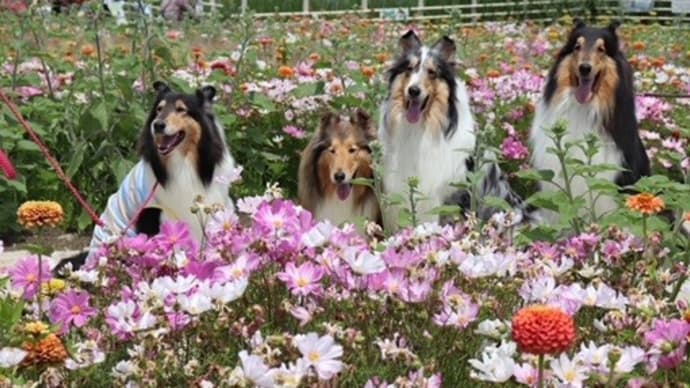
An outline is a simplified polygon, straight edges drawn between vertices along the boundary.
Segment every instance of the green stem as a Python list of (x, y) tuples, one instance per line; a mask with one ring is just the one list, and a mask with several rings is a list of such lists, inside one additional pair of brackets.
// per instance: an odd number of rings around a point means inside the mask
[(99, 80), (101, 91), (101, 98), (104, 99), (106, 98), (106, 91), (104, 79), (103, 68), (103, 62), (101, 44), (99, 29), (99, 25), (98, 21), (100, 16), (100, 12), (96, 12), (94, 19), (95, 42), (96, 46), (97, 57), (98, 63), (98, 70)]
[[(18, 69), (20, 54), (19, 56), (20, 46), (20, 39), (16, 39), (15, 50), (13, 63), (12, 78), (12, 91), (16, 90)], [(24, 29), (26, 17), (22, 16), (20, 20), (21, 20), (20, 25), (20, 37), (24, 35)]]
[(42, 306), (42, 283), (43, 285), (42, 278), (43, 274), (42, 273), (42, 255), (39, 251), (38, 256), (38, 291), (37, 295), (38, 307), (38, 320), (41, 320), (43, 315)]
[(537, 387), (539, 388), (543, 388), (544, 386), (544, 356), (543, 354), (538, 356), (538, 374)]
[(643, 244), (643, 255), (647, 248), (647, 239), (648, 241), (647, 234), (647, 216), (645, 215), (643, 215), (642, 220), (642, 224)]

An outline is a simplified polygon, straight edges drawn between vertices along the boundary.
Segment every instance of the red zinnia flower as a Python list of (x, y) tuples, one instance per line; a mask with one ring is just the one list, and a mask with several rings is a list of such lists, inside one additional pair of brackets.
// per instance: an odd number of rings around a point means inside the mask
[(0, 168), (8, 180), (16, 179), (17, 176), (16, 171), (9, 158), (4, 152), (5, 151), (0, 150)]
[(512, 331), (513, 339), (517, 344), (520, 351), (536, 355), (557, 354), (567, 350), (573, 345), (575, 338), (575, 327), (573, 319), (560, 309), (543, 305), (532, 305), (524, 308), (517, 312), (512, 321)]

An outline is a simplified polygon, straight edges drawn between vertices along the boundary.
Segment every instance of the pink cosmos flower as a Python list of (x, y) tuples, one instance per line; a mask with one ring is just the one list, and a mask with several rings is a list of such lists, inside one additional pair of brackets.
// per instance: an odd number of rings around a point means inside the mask
[[(39, 267), (38, 256), (32, 255), (19, 262), (11, 269), (8, 272), (10, 276), (13, 288), (23, 289), (23, 296), (25, 300), (32, 300), (39, 290)], [(48, 282), (52, 279), (51, 268), (47, 260), (43, 260), (42, 262), (40, 274), (42, 284)]]
[(286, 264), (285, 271), (276, 274), (277, 278), (286, 283), (292, 294), (306, 296), (312, 294), (316, 294), (320, 293), (321, 287), (320, 280), (324, 274), (323, 268), (310, 262), (306, 262), (297, 267), (292, 261)]
[(338, 359), (343, 355), (343, 349), (341, 345), (338, 345), (330, 335), (325, 335), (320, 337), (314, 332), (303, 335), (296, 336), (295, 342), (307, 365), (313, 366), (320, 380), (329, 380), (343, 369), (344, 364)]
[(648, 353), (649, 357), (649, 365), (652, 372), (658, 368), (665, 369), (673, 369), (679, 366), (685, 358), (687, 342), (687, 337), (690, 332), (690, 324), (681, 319), (672, 319), (668, 321), (658, 319), (654, 321), (653, 328), (644, 334), (644, 340), (647, 345), (651, 347)]
[(527, 148), (520, 140), (513, 136), (507, 136), (504, 140), (501, 146), (502, 153), (504, 157), (510, 160), (521, 160), (526, 158), (530, 154)]
[(537, 385), (538, 379), (538, 369), (534, 367), (528, 363), (522, 364), (515, 364), (514, 371), (514, 376), (517, 382), (523, 384), (533, 387)]
[(97, 315), (97, 310), (93, 308), (89, 305), (89, 294), (85, 292), (75, 291), (71, 290), (58, 296), (52, 301), (49, 312), (49, 316), (52, 323), (61, 325), (61, 333), (68, 332), (71, 325), (80, 328), (84, 326), (92, 318)]
[(294, 138), (299, 139), (303, 139), (306, 135), (306, 131), (300, 128), (290, 125), (288, 125), (282, 128), (283, 132)]
[(44, 94), (43, 90), (37, 87), (31, 86), (19, 86), (18, 88), (17, 86), (17, 91), (23, 99), (27, 100), (34, 97), (43, 95)]
[(176, 249), (183, 250), (190, 254), (197, 251), (197, 243), (192, 236), (189, 230), (189, 226), (183, 220), (178, 222), (165, 222), (161, 225), (160, 234), (153, 238), (157, 244), (158, 248), (166, 252), (172, 252)]

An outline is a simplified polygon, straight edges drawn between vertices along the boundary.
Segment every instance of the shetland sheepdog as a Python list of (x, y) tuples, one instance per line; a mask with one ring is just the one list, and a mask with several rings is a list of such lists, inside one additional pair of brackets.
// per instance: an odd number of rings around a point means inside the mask
[[(423, 195), (415, 208), (420, 222), (438, 221), (438, 216), (430, 214), (431, 210), (444, 204), (455, 204), (466, 210), (469, 192), (458, 191), (452, 184), (465, 183), (468, 172), (474, 170), (473, 156), (476, 144), (475, 122), (470, 109), (468, 94), (464, 82), (456, 77), (456, 44), (446, 35), (431, 46), (425, 46), (413, 31), (409, 31), (399, 39), (401, 53), (388, 71), (388, 94), (381, 108), (379, 135), (383, 150), (383, 187), (386, 194), (401, 195), (407, 199), (409, 177), (418, 178), (417, 190)], [(495, 174), (485, 174), (483, 185), (493, 194), (505, 198), (516, 197), (505, 180), (500, 179), (503, 175), (495, 164), (489, 164), (485, 166), (494, 170)], [(396, 229), (398, 206), (386, 206), (384, 221), (386, 229)]]
[[(617, 31), (619, 23), (615, 22), (604, 28), (587, 27), (583, 21), (578, 21), (571, 32), (565, 45), (557, 54), (555, 62), (549, 72), (543, 95), (536, 108), (530, 139), (533, 150), (532, 157), (533, 166), (540, 170), (553, 170), (556, 174), (554, 181), (562, 187), (564, 182), (558, 157), (548, 151), (555, 145), (548, 132), (562, 119), (567, 127), (563, 142), (583, 141), (588, 134), (594, 134), (599, 141), (599, 151), (590, 159), (593, 165), (607, 164), (620, 166), (622, 171), (607, 171), (597, 174), (598, 178), (614, 182), (622, 187), (633, 184), (642, 177), (650, 174), (650, 162), (639, 136), (635, 108), (632, 69), (620, 49)], [(601, 195), (593, 205), (598, 217), (615, 209), (617, 205), (612, 197)], [(574, 196), (581, 196), (587, 191), (587, 185), (583, 178), (578, 176), (569, 183)], [(550, 223), (556, 222), (559, 217), (555, 212), (541, 210), (539, 218)], [(587, 161), (583, 151), (573, 146), (568, 157)], [(541, 190), (556, 190), (556, 186), (551, 182), (542, 182)]]
[(369, 145), (376, 135), (369, 114), (359, 108), (355, 113), (349, 116), (328, 112), (323, 115), (318, 128), (301, 155), (298, 177), (298, 195), (301, 206), (310, 211), (318, 221), (327, 220), (336, 225), (346, 222), (352, 222), (363, 218), (380, 224), (380, 212), (377, 199), (371, 187), (360, 184), (351, 184), (355, 178), (373, 179), (372, 157)]
[[(211, 86), (201, 88), (191, 95), (172, 91), (165, 83), (158, 81), (153, 84), (157, 96), (139, 139), (139, 152), (141, 159), (128, 174), (116, 193), (111, 196), (101, 217), (106, 227), (96, 226), (89, 250), (58, 264), (58, 268), (71, 263), (74, 270), (92, 257), (103, 243), (124, 232), (131, 236), (141, 233), (151, 236), (158, 234), (163, 221), (185, 221), (192, 234), (200, 242), (202, 238), (202, 221), (190, 211), (199, 196), (205, 205), (218, 204), (233, 208), (233, 203), (229, 196), (229, 184), (227, 178), (233, 171), (235, 162), (225, 142), (225, 135), (212, 110), (212, 101), (217, 91)], [(140, 212), (138, 219), (133, 220), (157, 183), (157, 187), (145, 209)], [(132, 229), (124, 230), (131, 223)]]

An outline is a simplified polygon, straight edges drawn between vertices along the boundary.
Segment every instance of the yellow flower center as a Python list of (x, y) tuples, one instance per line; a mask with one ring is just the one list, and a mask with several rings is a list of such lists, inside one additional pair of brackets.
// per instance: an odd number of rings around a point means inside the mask
[(301, 277), (297, 279), (296, 284), (300, 287), (304, 287), (308, 285), (309, 283), (309, 282), (306, 278), (302, 277)]
[(27, 275), (26, 280), (29, 283), (35, 283), (37, 280), (37, 276), (34, 274), (32, 273)]
[(571, 369), (564, 372), (564, 379), (569, 382), (574, 382), (576, 379), (577, 375), (575, 371), (576, 370)]
[(312, 363), (316, 363), (319, 361), (321, 357), (319, 353), (314, 351), (309, 353), (308, 358)]

